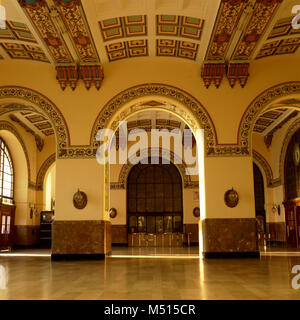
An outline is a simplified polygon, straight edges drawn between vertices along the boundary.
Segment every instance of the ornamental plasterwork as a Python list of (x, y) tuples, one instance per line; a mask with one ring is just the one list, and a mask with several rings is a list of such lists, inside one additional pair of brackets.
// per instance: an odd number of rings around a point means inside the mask
[[(94, 155), (99, 144), (99, 143), (95, 138), (100, 129), (108, 128), (109, 123), (112, 118), (116, 116), (116, 121), (124, 120), (127, 117), (134, 112), (149, 109), (149, 106), (142, 105), (134, 105), (128, 108), (118, 115), (118, 111), (125, 105), (138, 98), (150, 96), (158, 96), (164, 98), (169, 98), (180, 104), (185, 106), (191, 113), (191, 116), (182, 108), (168, 104), (169, 105), (162, 104), (159, 108), (175, 113), (187, 123), (188, 123), (192, 130), (198, 129), (196, 122), (197, 120), (200, 125), (205, 131), (205, 139), (206, 151), (215, 148), (216, 142), (216, 135), (213, 123), (205, 108), (196, 99), (186, 92), (178, 88), (167, 85), (152, 83), (154, 84), (146, 84), (133, 87), (122, 92), (109, 101), (103, 108), (98, 116), (93, 128), (91, 136), (91, 144), (93, 147), (94, 151), (89, 151)], [(116, 123), (115, 121), (112, 127), (116, 127)]]
[[(48, 99), (44, 96), (37, 92), (31, 89), (14, 86), (5, 86), (0, 88), (0, 99), (9, 98), (15, 98), (24, 100), (31, 103), (37, 107), (37, 112), (41, 111), (45, 114), (52, 124), (56, 134), (56, 138), (57, 148), (58, 157), (62, 157), (66, 153), (69, 146), (69, 135), (68, 131), (67, 126), (61, 113), (55, 105)], [(0, 114), (2, 108), (0, 105)]]

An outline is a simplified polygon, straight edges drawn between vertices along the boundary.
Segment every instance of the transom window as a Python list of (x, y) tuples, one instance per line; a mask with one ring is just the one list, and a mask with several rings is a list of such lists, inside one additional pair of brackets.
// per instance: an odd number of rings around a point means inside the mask
[(13, 187), (14, 179), (13, 164), (11, 158), (10, 153), (5, 143), (1, 137), (0, 138), (0, 203), (5, 204), (13, 204), (14, 202), (13, 200), (14, 196)]

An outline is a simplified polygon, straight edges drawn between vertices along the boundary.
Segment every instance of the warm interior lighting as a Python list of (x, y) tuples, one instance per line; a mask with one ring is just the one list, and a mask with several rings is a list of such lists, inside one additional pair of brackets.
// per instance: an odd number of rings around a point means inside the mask
[(112, 255), (107, 258), (131, 258), (156, 259), (199, 259), (199, 256), (197, 255)]

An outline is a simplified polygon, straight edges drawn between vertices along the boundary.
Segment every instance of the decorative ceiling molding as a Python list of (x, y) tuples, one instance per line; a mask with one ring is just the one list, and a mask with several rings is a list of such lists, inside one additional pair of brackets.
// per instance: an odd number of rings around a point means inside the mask
[(225, 59), (234, 35), (241, 16), (249, 0), (221, 0), (219, 10), (206, 54), (201, 73), (204, 82), (207, 89), (212, 83), (218, 88), (220, 85), (226, 72), (226, 68)]
[(197, 43), (186, 41), (182, 41), (170, 39), (157, 39), (157, 56), (172, 57), (183, 58), (192, 60), (196, 60), (197, 55), (199, 46)]
[(255, 59), (258, 59), (273, 56), (285, 54), (290, 54), (294, 53), (299, 49), (300, 43), (300, 37), (292, 37), (294, 38), (290, 38), (282, 40), (277, 40), (270, 42), (265, 43), (257, 55)]
[(256, 0), (255, 8), (254, 6), (253, 9), (252, 15), (247, 25), (244, 29), (244, 31), (238, 43), (235, 48), (234, 52), (232, 55), (231, 60), (234, 61), (246, 60), (248, 62), (251, 58), (254, 51), (257, 46), (259, 41), (264, 34), (265, 31), (269, 25), (277, 10), (283, 0)]
[(148, 56), (148, 40), (144, 39), (139, 39), (137, 40), (133, 40), (109, 44), (105, 46), (108, 57), (108, 59), (110, 62), (122, 59), (129, 58)]
[(22, 23), (13, 21), (6, 21), (6, 29), (1, 29), (0, 27), (0, 40), (16, 40), (28, 42), (37, 43), (37, 42), (33, 35), (26, 25)]
[[(57, 153), (59, 157), (66, 153), (66, 149), (70, 147), (70, 141), (68, 128), (63, 116), (59, 110), (54, 103), (44, 96), (36, 91), (26, 88), (15, 86), (4, 86), (0, 88), (0, 100), (9, 98), (16, 99), (20, 99), (32, 103), (37, 108), (37, 112), (42, 112), (50, 121), (54, 129), (56, 136)], [(0, 105), (0, 115), (1, 113), (1, 107)], [(20, 111), (20, 109), (17, 110)]]
[(36, 182), (36, 190), (41, 191), (43, 190), (43, 185), (45, 177), (47, 171), (50, 167), (56, 160), (56, 155), (55, 153), (51, 155), (43, 162), (43, 163), (40, 168), (37, 175)]
[(6, 42), (2, 42), (1, 45), (7, 54), (13, 59), (20, 59), (33, 60), (37, 61), (50, 63), (50, 62), (40, 47), (31, 45), (23, 44), (12, 43)]
[(267, 40), (290, 35), (290, 36), (295, 35), (299, 35), (300, 33), (300, 29), (293, 29), (292, 26), (292, 21), (294, 17), (293, 16), (289, 17), (283, 18), (277, 21), (273, 28), (268, 36)]
[[(86, 89), (90, 89), (93, 84), (99, 91), (104, 77), (102, 67), (100, 61), (88, 23), (80, 0), (55, 0), (55, 6), (49, 7), (46, 0), (18, 0), (48, 50), (55, 64), (57, 75), (57, 79), (63, 91), (66, 87), (70, 86), (74, 91), (80, 79), (84, 82)], [(68, 48), (67, 42), (63, 37), (67, 37), (72, 44), (72, 48)], [(76, 57), (72, 56), (71, 52), (75, 52)]]
[(104, 42), (113, 40), (118, 39), (123, 39), (129, 37), (135, 37), (144, 36), (144, 37), (148, 35), (147, 28), (147, 15), (132, 15), (134, 16), (116, 17), (112, 18), (103, 20), (99, 22), (99, 24), (102, 36)]
[(188, 38), (200, 41), (204, 25), (204, 20), (198, 18), (192, 17), (181, 16), (171, 15), (156, 15), (156, 34), (159, 36), (172, 36), (179, 37)]
[[(282, 0), (256, 0), (256, 2), (249, 0), (222, 0), (220, 6), (215, 25), (202, 69), (202, 77), (207, 88), (213, 83), (218, 89), (226, 73), (230, 86), (233, 88), (238, 81), (243, 89), (249, 77), (249, 68), (253, 53), (265, 31), (269, 25), (277, 10)], [(241, 30), (244, 30), (235, 44), (235, 34), (246, 22), (246, 26)], [(228, 56), (231, 44), (234, 49), (230, 59)], [(228, 58), (229, 62), (225, 62)]]

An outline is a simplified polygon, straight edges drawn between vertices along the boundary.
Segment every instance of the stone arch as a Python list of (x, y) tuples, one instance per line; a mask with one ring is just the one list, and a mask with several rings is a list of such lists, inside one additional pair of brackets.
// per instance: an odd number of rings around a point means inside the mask
[(240, 122), (238, 134), (238, 144), (241, 149), (243, 149), (245, 154), (250, 154), (251, 146), (251, 136), (255, 122), (257, 118), (261, 113), (270, 103), (274, 102), (282, 97), (286, 96), (300, 93), (300, 81), (294, 81), (292, 82), (285, 82), (267, 89), (257, 96), (250, 104), (245, 111), (242, 118)]
[(36, 182), (36, 189), (42, 191), (43, 189), (43, 184), (46, 173), (49, 168), (56, 160), (56, 153), (50, 155), (43, 163), (40, 168), (37, 175)]
[[(195, 98), (185, 91), (176, 87), (159, 83), (151, 83), (134, 86), (121, 92), (111, 99), (102, 109), (98, 115), (92, 130), (90, 143), (94, 150), (94, 153), (99, 144), (95, 139), (98, 131), (109, 127), (111, 119), (119, 113), (123, 106), (140, 98), (155, 96), (164, 99), (168, 99), (180, 105), (184, 105), (190, 113), (188, 113), (181, 108), (173, 104), (162, 102), (158, 108), (173, 113), (180, 117), (189, 125), (192, 130), (196, 130), (199, 124), (205, 131), (206, 150), (207, 154), (211, 153), (217, 143), (217, 137), (215, 128), (213, 122), (204, 106)], [(119, 118), (115, 120), (111, 127), (116, 129), (117, 123), (115, 122), (125, 120), (131, 113), (155, 108), (155, 106), (139, 104), (135, 104), (120, 114)], [(193, 118), (197, 119), (198, 123), (195, 123)]]
[(263, 170), (265, 174), (267, 185), (267, 187), (272, 187), (273, 183), (273, 174), (272, 169), (268, 162), (261, 154), (254, 150), (252, 150), (253, 160), (258, 163)]
[(0, 121), (0, 130), (6, 130), (10, 132), (17, 138), (19, 142), (22, 147), (26, 160), (27, 165), (28, 177), (28, 187), (31, 188), (35, 188), (35, 184), (31, 179), (31, 173), (30, 162), (27, 149), (25, 144), (21, 136), (17, 130), (10, 122), (6, 121)]
[[(68, 149), (70, 145), (70, 139), (68, 130), (66, 122), (62, 114), (55, 104), (49, 99), (40, 93), (34, 90), (28, 88), (15, 86), (2, 86), (0, 89), (0, 99), (20, 99), (28, 102), (32, 104), (37, 107), (37, 111), (42, 111), (49, 119), (53, 126), (56, 135), (57, 145), (57, 152), (58, 158), (64, 158), (68, 156)], [(15, 111), (11, 107), (8, 111)]]
[[(128, 176), (130, 172), (130, 171), (134, 165), (130, 163), (127, 163), (122, 166), (119, 176), (119, 179), (117, 183), (111, 183), (110, 186), (111, 189), (126, 189), (126, 184)], [(191, 181), (190, 175), (185, 175), (187, 166), (184, 162), (180, 164), (177, 164), (170, 160), (177, 168), (180, 173), (182, 180), (182, 184), (184, 188), (190, 188), (190, 189), (199, 187), (199, 182), (197, 181)], [(151, 149), (153, 154), (153, 150), (158, 157), (159, 156), (163, 157), (166, 151), (161, 148), (157, 149), (159, 150), (155, 150)], [(147, 158), (150, 153), (150, 148), (141, 151), (141, 155), (145, 154), (145, 158), (146, 156)], [(177, 156), (173, 153), (175, 152), (170, 151), (170, 158), (175, 160)]]

